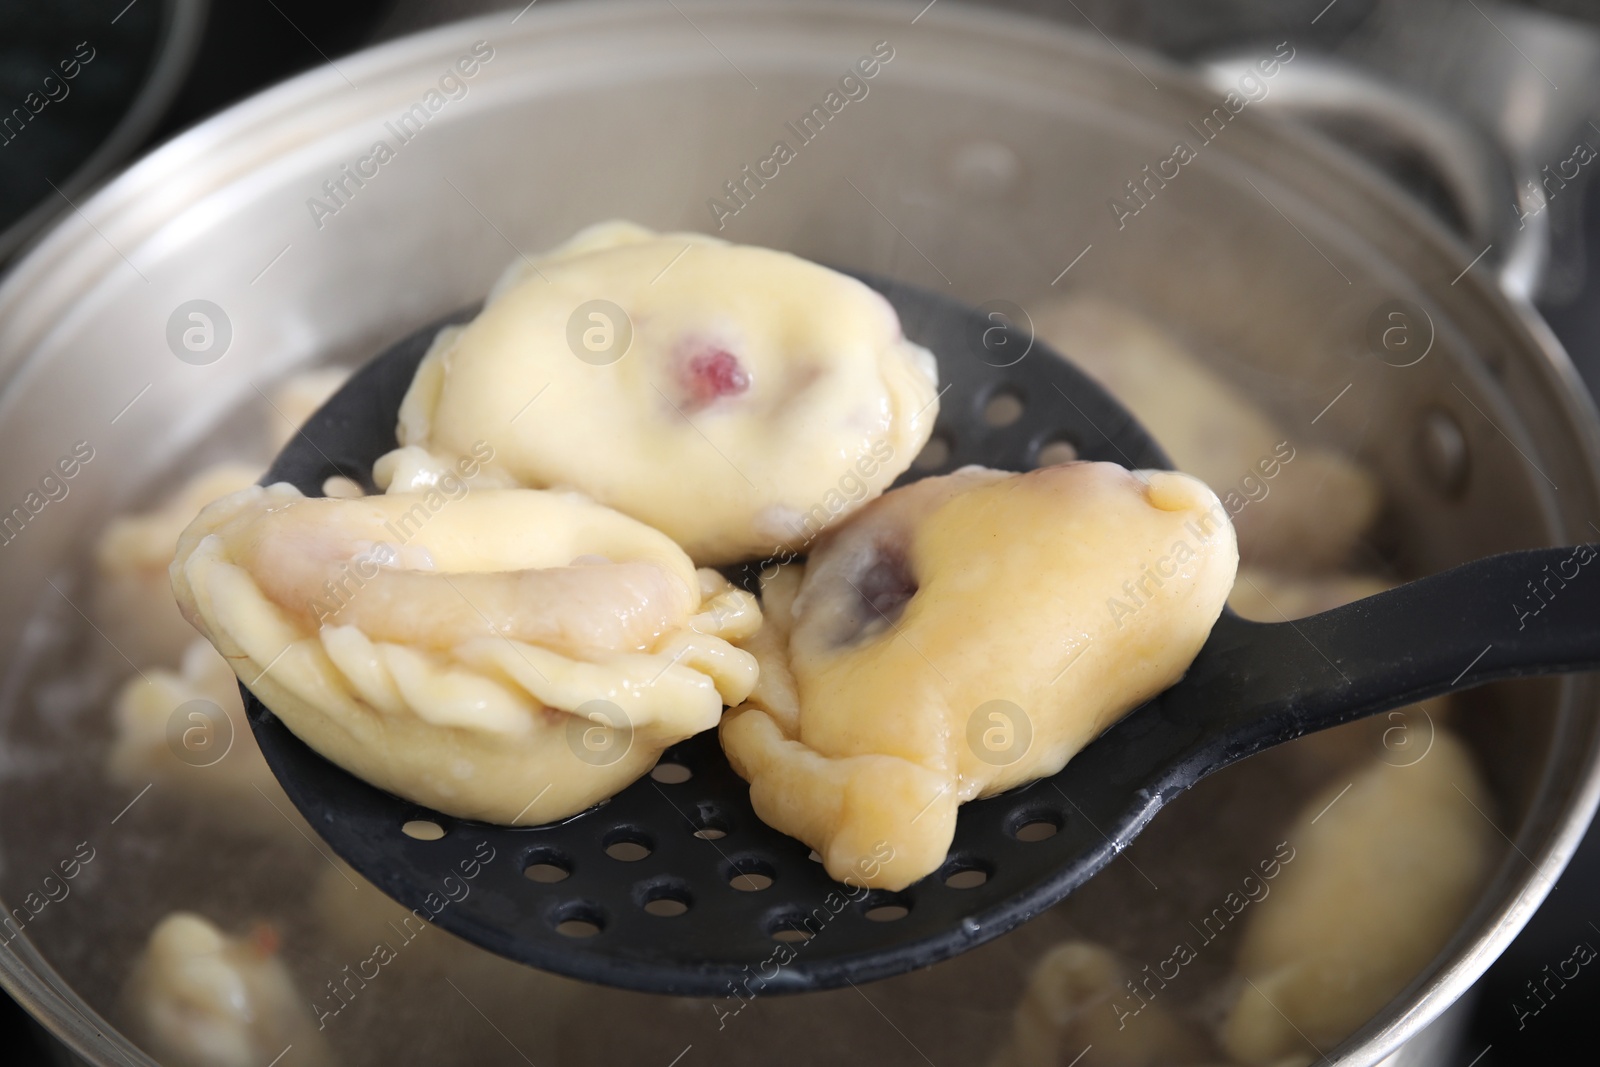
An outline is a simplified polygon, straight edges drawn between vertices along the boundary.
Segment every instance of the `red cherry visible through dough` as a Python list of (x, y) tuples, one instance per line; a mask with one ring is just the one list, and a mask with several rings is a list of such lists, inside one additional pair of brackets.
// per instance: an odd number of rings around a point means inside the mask
[(741, 394), (749, 388), (749, 376), (736, 356), (720, 347), (693, 356), (688, 362), (685, 377), (685, 390), (690, 403), (695, 406), (704, 406), (722, 397)]

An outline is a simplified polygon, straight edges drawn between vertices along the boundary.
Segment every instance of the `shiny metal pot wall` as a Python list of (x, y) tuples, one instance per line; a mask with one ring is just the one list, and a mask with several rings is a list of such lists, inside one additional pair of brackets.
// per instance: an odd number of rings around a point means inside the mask
[[(508, 258), (548, 247), (593, 220), (622, 215), (656, 227), (701, 229), (939, 288), (974, 304), (1001, 298), (1025, 308), (1073, 286), (1107, 291), (1172, 324), (1305, 438), (1340, 444), (1379, 472), (1391, 504), (1383, 534), (1403, 568), (1417, 574), (1502, 549), (1585, 540), (1600, 504), (1600, 448), (1593, 411), (1549, 332), (1473, 269), (1467, 251), (1375, 176), (1316, 138), (1224, 101), (1151, 56), (1129, 56), (1063, 29), (943, 3), (913, 22), (920, 4), (585, 4), (461, 23), (336, 62), (236, 107), (166, 146), (84, 203), (1, 286), (0, 508), (21, 501), (74, 441), (90, 441), (99, 457), (0, 551), (0, 640), (11, 672), (29, 655), (29, 616), (54, 593), (45, 580), (80, 560), (86, 536), (160, 472), (180, 464), (267, 380), (298, 363), (366, 354), (482, 294)], [(1515, 845), (1455, 940), (1409, 992), (1340, 1049), (1341, 1063), (1376, 1063), (1456, 1000), (1536, 908), (1579, 837), (1596, 800), (1597, 692), (1592, 677), (1519, 686), (1520, 706), (1484, 759)], [(140, 1057), (20, 938), (0, 952), (4, 983), (38, 1015), (97, 1064)], [(1375, 312), (1397, 298), (1422, 311), (1433, 344), (1423, 361), (1403, 368), (1376, 357), (1367, 335)], [(0, 826), (6, 850), (37, 826), (11, 812)], [(881, 41), (892, 54), (869, 78), (851, 68)], [(198, 299), (212, 331), (183, 337)], [(8, 734), (22, 706), (4, 707)], [(1173, 162), (1179, 139), (1195, 158)]]

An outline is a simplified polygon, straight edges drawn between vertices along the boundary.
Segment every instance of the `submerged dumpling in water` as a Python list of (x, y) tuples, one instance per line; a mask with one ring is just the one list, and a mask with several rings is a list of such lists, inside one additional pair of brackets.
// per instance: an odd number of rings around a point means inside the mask
[(255, 483), (265, 466), (239, 462), (222, 462), (201, 471), (149, 511), (118, 516), (108, 523), (95, 544), (94, 617), (114, 647), (138, 663), (176, 663), (195, 639), (193, 628), (183, 619), (174, 602), (167, 571), (179, 535), (207, 503)]
[(192, 640), (177, 670), (149, 667), (124, 682), (112, 705), (113, 742), (107, 753), (106, 768), (112, 780), (136, 790), (155, 781), (164, 793), (179, 796), (228, 820), (230, 826), (299, 839), (294, 811), (250, 735), (237, 678), (223, 657), (185, 623)]
[(1276, 419), (1175, 338), (1132, 309), (1098, 294), (1077, 292), (1039, 309), (1035, 319), (1039, 334), (1072, 363), (1101, 382), (1167, 450), (1178, 468), (1201, 478), (1217, 491), (1233, 522), (1244, 563), (1289, 572), (1312, 573), (1343, 565), (1369, 529), (1382, 503), (1376, 478), (1350, 459), (1286, 431)]
[(113, 517), (94, 545), (93, 617), (118, 653), (142, 666), (178, 664), (195, 638), (193, 628), (183, 619), (174, 602), (167, 571), (178, 536), (207, 503), (255, 483), (268, 464), (268, 456), (277, 452), (298, 432), (298, 428), (348, 378), (348, 371), (335, 368), (316, 368), (291, 375), (274, 389), (262, 414), (269, 426), (268, 451), (259, 461), (223, 461), (204, 468), (149, 509)]
[(611, 795), (649, 769), (665, 747), (716, 724), (724, 705), (742, 700), (756, 680), (753, 657), (727, 643), (760, 625), (755, 600), (710, 571), (697, 571), (681, 549), (655, 530), (571, 492), (472, 489), (456, 481), (454, 496), (437, 491), (350, 499), (306, 498), (288, 484), (249, 488), (209, 505), (181, 537), (172, 569), (173, 588), (183, 612), (223, 653), (243, 682), (302, 739), (330, 759), (375, 785), (450, 815), (528, 826), (567, 816)]
[(472, 323), (442, 332), (421, 365), (401, 408), (397, 437), (402, 448), (379, 462), (374, 475), (392, 491), (416, 488), (437, 465), (485, 440), (497, 453), (499, 469), (526, 487), (572, 487), (668, 534), (699, 564), (716, 565), (794, 549), (892, 483), (927, 442), (938, 410), (933, 355), (904, 338), (896, 312), (882, 296), (857, 280), (783, 252), (735, 245), (699, 234), (659, 234), (615, 221), (590, 228), (544, 258), (515, 264)]
[(168, 1067), (263, 1067), (292, 1047), (294, 1062), (309, 1067), (328, 1067), (335, 1062), (300, 991), (277, 953), (278, 937), (271, 927), (260, 925), (244, 937), (230, 937), (200, 915), (175, 911), (157, 923), (122, 992), (119, 1008), (126, 1029), (145, 1051)]
[(1153, 1067), (1181, 1067), (1220, 1062), (1212, 1041), (1203, 1028), (1161, 1001), (1141, 1005), (1136, 1022), (1127, 1018), (1131, 1013), (1118, 1002), (1133, 999), (1129, 991), (1142, 976), (1137, 968), (1109, 949), (1090, 942), (1068, 941), (1052, 947), (1033, 967), (1024, 993), (1013, 1015), (1011, 1035), (989, 1063), (989, 1067)]
[[(751, 783), (752, 803), (763, 821), (816, 847), (831, 875), (896, 890), (935, 870), (947, 855), (958, 805), (1052, 773), (1121, 715), (1177, 681), (1203, 644), (1232, 584), (1237, 558), (1233, 532), (1214, 494), (1193, 477), (1167, 472), (1129, 472), (1110, 463), (1076, 463), (1015, 475), (973, 466), (890, 492), (820, 539), (804, 568), (784, 567), (764, 588), (764, 627), (747, 644), (762, 666), (751, 700), (724, 717), (721, 739), (735, 769)], [(886, 844), (894, 853), (888, 863), (867, 863)]]
[(1449, 731), (1430, 722), (1425, 748), (1419, 753), (1384, 752), (1348, 779), (1336, 781), (1306, 805), (1286, 833), (1300, 857), (1283, 874), (1273, 894), (1251, 911), (1235, 966), (1242, 980), (1221, 1029), (1222, 1044), (1235, 1062), (1251, 1065), (1310, 1064), (1362, 1025), (1411, 984), (1448, 943), (1475, 902), (1494, 855), (1496, 828), (1488, 816), (1493, 803), (1468, 747)]

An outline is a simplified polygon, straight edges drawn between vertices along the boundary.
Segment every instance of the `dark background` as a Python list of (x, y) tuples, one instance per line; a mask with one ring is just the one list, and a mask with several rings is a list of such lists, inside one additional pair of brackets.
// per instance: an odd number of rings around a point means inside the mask
[[(135, 91), (153, 54), (161, 18), (157, 0), (138, 1), (110, 28), (105, 9), (121, 7), (127, 0), (55, 0), (23, 10), (21, 0), (0, 0), (0, 100), (20, 99), (93, 28), (97, 57), (72, 84), (82, 106), (63, 110), (74, 122), (50, 122), (28, 129), (0, 154), (0, 229), (54, 191), (118, 121), (118, 105)], [(216, 0), (187, 79), (140, 151), (148, 149), (254, 90), (364, 45), (387, 23), (400, 30), (442, 19), (454, 4), (408, 0)], [(1519, 1022), (1513, 1003), (1530, 1004), (1526, 983), (1544, 979), (1543, 968), (1567, 959), (1580, 942), (1600, 946), (1600, 833), (1592, 832), (1540, 911), (1475, 988), (1475, 1015), (1461, 1067), (1592, 1061), (1593, 1052), (1574, 1058), (1597, 1030), (1588, 1014), (1600, 1005), (1600, 968), (1586, 968), (1540, 1012)], [(1152, 2), (1085, 3), (1079, 5), (1111, 22), (1110, 29), (1180, 55), (1202, 42), (1221, 39), (1280, 11), (1258, 0), (1224, 4), (1240, 21), (1192, 10), (1189, 22), (1154, 19)], [(1590, 269), (1574, 299), (1541, 309), (1577, 364), (1591, 390), (1600, 396), (1600, 268)], [(43, 1030), (9, 999), (0, 995), (0, 1062), (21, 1067), (59, 1063)], [(1600, 264), (1600, 187), (1590, 184), (1579, 228), (1590, 264)], [(1536, 6), (1593, 20), (1600, 14), (1600, 4), (1585, 0), (1542, 0)], [(1361, 0), (1343, 0), (1329, 17), (1328, 33), (1337, 33), (1369, 5)], [(1004, 5), (1037, 10), (1064, 6), (1048, 0), (1008, 0)]]

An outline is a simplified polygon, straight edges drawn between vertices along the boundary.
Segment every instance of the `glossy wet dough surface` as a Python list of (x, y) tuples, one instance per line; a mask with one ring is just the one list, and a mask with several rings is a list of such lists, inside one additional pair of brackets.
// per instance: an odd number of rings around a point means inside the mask
[(767, 625), (747, 645), (761, 663), (761, 678), (750, 700), (724, 718), (721, 740), (737, 771), (752, 783), (752, 802), (764, 821), (813, 845), (836, 879), (852, 873), (885, 841), (895, 852), (868, 884), (898, 889), (937, 869), (949, 850), (958, 804), (1052, 773), (1119, 716), (1177, 681), (1204, 642), (1233, 581), (1237, 557), (1232, 531), (1213, 493), (1193, 477), (1169, 472), (1130, 472), (1110, 463), (1074, 463), (1018, 475), (972, 467), (890, 492), (821, 540), (803, 569), (785, 568), (764, 590)]

